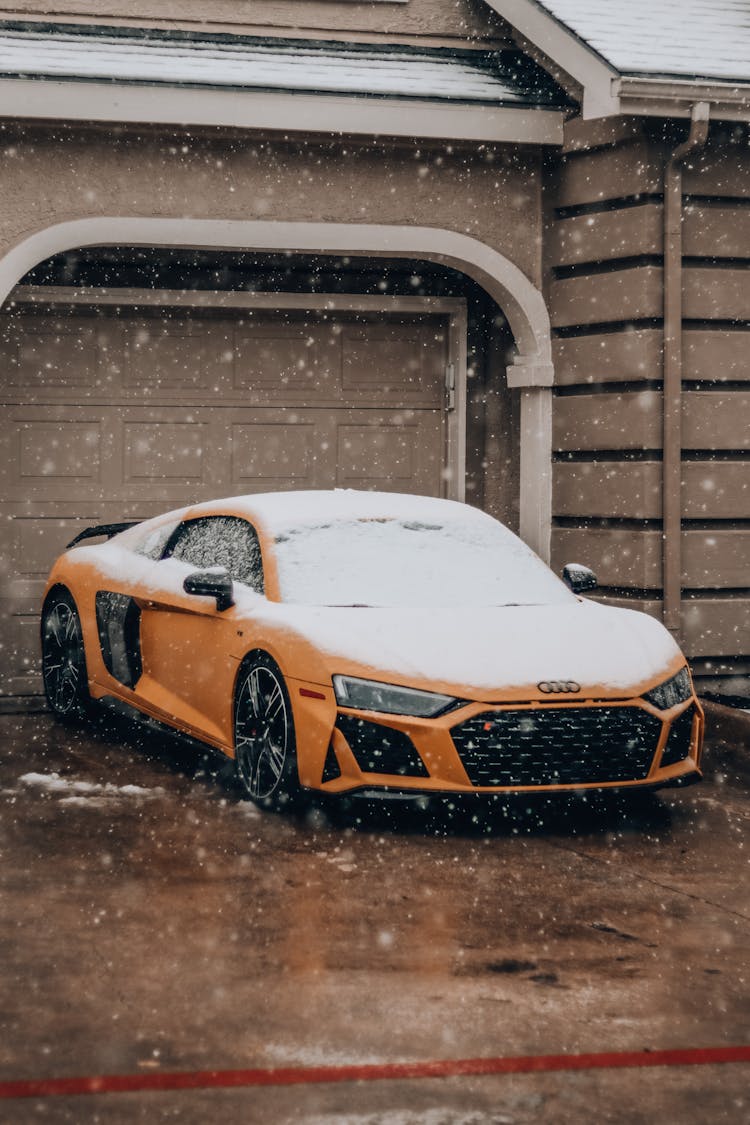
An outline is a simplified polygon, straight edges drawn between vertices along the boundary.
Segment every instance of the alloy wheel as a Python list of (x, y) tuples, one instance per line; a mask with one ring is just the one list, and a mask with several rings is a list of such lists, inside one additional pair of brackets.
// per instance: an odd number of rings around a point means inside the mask
[(42, 665), (45, 694), (52, 711), (60, 717), (73, 717), (81, 714), (87, 691), (85, 658), (80, 622), (75, 608), (67, 598), (61, 598), (49, 606), (44, 616), (42, 630)]
[(237, 693), (235, 711), (235, 752), (238, 777), (247, 794), (254, 800), (261, 803), (275, 804), (286, 789), (294, 759), (293, 732), (291, 714), (286, 691), (281, 675), (271, 662), (258, 660), (245, 671)]

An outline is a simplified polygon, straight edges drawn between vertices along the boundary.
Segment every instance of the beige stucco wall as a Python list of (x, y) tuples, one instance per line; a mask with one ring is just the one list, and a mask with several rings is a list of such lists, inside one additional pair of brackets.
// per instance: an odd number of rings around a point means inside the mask
[(537, 286), (541, 280), (539, 259), (540, 221), (539, 160), (533, 153), (483, 148), (450, 151), (450, 145), (428, 150), (377, 144), (369, 148), (342, 144), (301, 144), (180, 136), (161, 138), (155, 133), (113, 135), (109, 132), (27, 128), (6, 136), (0, 182), (4, 204), (0, 215), (0, 255), (35, 230), (68, 220), (102, 216), (127, 216), (386, 224), (439, 227), (473, 237), (501, 252)]

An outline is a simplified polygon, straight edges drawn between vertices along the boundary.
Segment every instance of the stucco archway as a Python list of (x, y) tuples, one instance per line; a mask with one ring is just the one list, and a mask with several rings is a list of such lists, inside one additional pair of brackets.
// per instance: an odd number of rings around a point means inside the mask
[(510, 386), (522, 388), (521, 437), (520, 531), (523, 538), (546, 560), (549, 556), (551, 513), (551, 387), (553, 375), (549, 316), (542, 295), (519, 268), (493, 248), (469, 236), (440, 228), (388, 225), (101, 216), (72, 220), (39, 229), (25, 236), (0, 259), (0, 304), (29, 269), (52, 255), (76, 248), (110, 245), (185, 247), (257, 251), (283, 251), (429, 259), (459, 270), (477, 281), (504, 310), (519, 353), (507, 372)]

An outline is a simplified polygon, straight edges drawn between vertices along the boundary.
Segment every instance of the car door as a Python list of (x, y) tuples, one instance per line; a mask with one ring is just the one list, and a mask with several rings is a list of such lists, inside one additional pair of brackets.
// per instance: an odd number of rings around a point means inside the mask
[(182, 585), (188, 573), (220, 567), (228, 571), (234, 581), (263, 593), (263, 571), (258, 535), (246, 519), (218, 514), (182, 521), (167, 543), (160, 561), (155, 564), (141, 611), (141, 650), (142, 672), (135, 692), (146, 705), (190, 732), (222, 745), (231, 744), (232, 696), (237, 663), (232, 654), (238, 650), (239, 629), (235, 607), (218, 610), (215, 599), (186, 593)]

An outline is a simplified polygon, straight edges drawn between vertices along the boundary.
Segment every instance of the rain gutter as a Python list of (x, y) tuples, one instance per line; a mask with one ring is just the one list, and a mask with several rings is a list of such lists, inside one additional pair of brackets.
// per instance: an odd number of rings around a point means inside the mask
[(690, 130), (686, 140), (676, 148), (666, 163), (664, 174), (664, 290), (663, 424), (662, 529), (663, 617), (665, 626), (679, 639), (681, 624), (681, 587), (682, 565), (681, 534), (682, 417), (682, 165), (686, 157), (704, 147), (708, 136), (710, 104), (704, 101), (692, 105)]
[(728, 121), (732, 120), (745, 121), (750, 117), (750, 82), (743, 80), (695, 79), (624, 75), (613, 82), (613, 89), (619, 99), (622, 115), (629, 115), (690, 118), (692, 110), (696, 103), (703, 101), (710, 102), (713, 120)]

